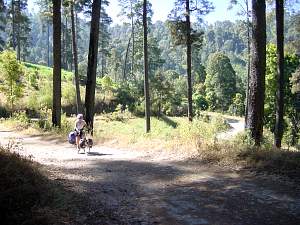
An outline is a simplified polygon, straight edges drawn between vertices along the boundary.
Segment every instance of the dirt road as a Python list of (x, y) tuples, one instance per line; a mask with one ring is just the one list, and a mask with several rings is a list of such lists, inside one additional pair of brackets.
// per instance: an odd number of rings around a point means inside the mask
[[(252, 175), (248, 172), (232, 171), (219, 167), (206, 165), (196, 160), (177, 160), (158, 153), (144, 151), (122, 150), (98, 146), (92, 149), (91, 154), (78, 154), (72, 145), (55, 140), (42, 138), (38, 136), (24, 136), (20, 139), (14, 139), (23, 146), (19, 151), (22, 155), (31, 156), (36, 161), (44, 165), (50, 171), (51, 179), (55, 180), (72, 193), (71, 200), (75, 202), (82, 197), (85, 201), (74, 217), (72, 224), (142, 224), (191, 225), (210, 224), (223, 225), (286, 224), (300, 224), (300, 190), (297, 184), (268, 175)], [(7, 143), (8, 139), (17, 136), (15, 132), (1, 130), (0, 134), (2, 144)]]

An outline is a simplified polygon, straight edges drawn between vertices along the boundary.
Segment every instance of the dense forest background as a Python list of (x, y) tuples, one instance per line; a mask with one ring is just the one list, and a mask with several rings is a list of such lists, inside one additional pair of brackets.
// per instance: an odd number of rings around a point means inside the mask
[[(199, 115), (204, 110), (223, 112), (242, 117), (245, 113), (247, 83), (248, 49), (247, 27), (252, 25), (247, 22), (247, 17), (241, 7), (239, 19), (234, 22), (230, 21), (219, 21), (209, 25), (202, 18), (192, 21), (192, 28), (198, 40), (193, 43), (192, 54), (192, 70), (193, 104), (195, 115)], [(123, 9), (120, 13), (120, 20), (124, 21), (123, 25), (117, 24), (112, 24), (112, 20), (107, 13), (109, 9), (109, 1), (102, 1), (99, 34), (96, 96), (94, 112), (98, 113), (129, 110), (136, 115), (144, 115), (143, 68), (143, 30), (141, 6), (140, 1), (119, 1)], [(40, 9), (33, 13), (28, 10), (26, 0), (5, 2), (1, 7), (1, 44), (0, 49), (4, 50), (12, 47), (17, 50), (17, 56), (24, 64), (27, 69), (22, 79), (24, 82), (23, 101), (14, 107), (18, 109), (24, 109), (33, 116), (40, 114), (41, 109), (51, 108), (52, 100), (50, 71), (37, 65), (53, 67), (53, 39), (51, 3), (46, 0), (38, 0), (35, 5)], [(152, 22), (151, 18), (153, 13), (150, 2), (148, 8), (148, 21), (149, 35), (148, 40), (151, 107), (152, 115), (186, 116), (188, 108), (186, 77), (186, 61), (185, 46), (178, 44), (178, 39), (174, 38), (170, 21), (160, 21)], [(296, 112), (294, 107), (295, 97), (292, 92), (292, 77), (299, 64), (300, 14), (293, 0), (285, 4), (285, 25), (284, 29), (285, 63), (287, 67), (285, 75), (288, 86), (286, 90), (285, 125), (294, 135), (300, 131), (294, 125)], [(62, 29), (62, 67), (65, 71), (62, 80), (62, 103), (63, 111), (70, 115), (76, 113), (75, 79), (71, 73), (74, 69), (73, 60), (70, 8), (67, 1), (63, 1), (61, 25)], [(266, 127), (273, 131), (275, 122), (276, 62), (276, 39), (275, 6), (272, 2), (268, 5), (267, 16), (267, 54), (265, 114), (264, 119)], [(82, 90), (86, 82), (88, 57), (91, 7), (89, 1), (79, 1), (75, 8), (75, 19), (78, 54), (78, 67)], [(12, 3), (19, 4), (18, 12), (13, 11)], [(8, 109), (5, 100), (1, 101), (2, 108)], [(13, 37), (14, 29), (18, 31), (18, 37)], [(228, 1), (228, 7), (232, 3), (237, 1)], [(84, 92), (80, 98), (84, 99)], [(233, 8), (241, 5), (232, 5)]]

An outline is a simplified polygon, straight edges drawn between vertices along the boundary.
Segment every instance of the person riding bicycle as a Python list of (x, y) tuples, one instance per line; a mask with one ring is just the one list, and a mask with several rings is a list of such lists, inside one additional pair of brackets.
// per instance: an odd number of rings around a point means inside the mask
[(80, 140), (82, 137), (83, 133), (83, 129), (86, 125), (86, 123), (83, 118), (83, 114), (79, 114), (78, 113), (77, 118), (75, 122), (75, 127), (74, 127), (76, 135), (76, 142), (77, 148), (79, 151), (80, 147)]

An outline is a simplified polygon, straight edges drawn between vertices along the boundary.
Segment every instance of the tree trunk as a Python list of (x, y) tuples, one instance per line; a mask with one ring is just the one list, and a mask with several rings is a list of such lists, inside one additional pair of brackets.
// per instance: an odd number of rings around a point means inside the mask
[(276, 103), (276, 117), (274, 137), (274, 143), (279, 149), (281, 146), (281, 142), (283, 134), (283, 123), (284, 101), (284, 48), (284, 5), (283, 0), (276, 0), (276, 23), (277, 45), (277, 80)]
[(245, 3), (246, 3), (247, 19), (247, 79), (246, 96), (245, 113), (245, 128), (248, 128), (247, 122), (248, 114), (248, 101), (249, 91), (250, 73), (250, 62), (251, 58), (250, 47), (251, 43), (250, 42), (250, 27), (249, 10), (249, 4), (248, 0), (246, 0)]
[(48, 17), (47, 22), (47, 66), (50, 67), (50, 43), (49, 39), (50, 35), (50, 22)]
[(126, 68), (128, 56), (129, 49), (131, 40), (131, 37), (129, 37), (128, 43), (125, 56), (123, 68), (123, 81), (126, 81)]
[(98, 49), (99, 29), (100, 12), (101, 6), (101, 0), (94, 0), (92, 4), (92, 15), (91, 19), (90, 38), (89, 46), (88, 63), (87, 73), (86, 92), (85, 100), (86, 114), (86, 121), (88, 125), (91, 129), (93, 128), (94, 112), (95, 91), (96, 83), (97, 60)]
[(66, 70), (68, 70), (68, 26), (67, 13), (65, 16), (65, 44), (64, 49), (65, 49), (64, 68)]
[(63, 19), (61, 22), (62, 22), (62, 26), (61, 37), (62, 41), (61, 46), (62, 49), (61, 56), (62, 67), (64, 70), (65, 66), (64, 64), (66, 55), (65, 52), (65, 27)]
[(148, 32), (147, 25), (147, 0), (144, 0), (143, 3), (143, 20), (144, 46), (144, 84), (145, 104), (145, 108), (146, 128), (146, 132), (148, 133), (150, 130), (150, 103), (149, 86), (148, 67), (148, 49), (147, 36)]
[(61, 0), (52, 0), (53, 6), (53, 99), (52, 120), (53, 126), (61, 126)]
[(265, 1), (261, 0), (252, 0), (252, 21), (253, 25), (252, 34), (252, 49), (251, 70), (249, 90), (248, 102), (248, 112), (247, 125), (250, 130), (252, 138), (255, 140), (255, 145), (259, 146), (261, 143), (263, 131), (264, 100), (265, 94), (265, 80), (266, 58), (266, 8)]
[(135, 80), (134, 69), (134, 63), (135, 47), (135, 43), (134, 28), (133, 13), (133, 11), (132, 0), (130, 0), (131, 14), (131, 28), (132, 44), (132, 58), (131, 62), (132, 60), (131, 67), (131, 74), (132, 78), (134, 78)]
[(12, 3), (12, 46), (15, 51), (16, 46), (15, 33), (15, 2), (16, 1), (12, 0), (11, 5)]
[(189, 0), (186, 0), (186, 27), (186, 42), (187, 52), (186, 50), (187, 58), (187, 80), (188, 98), (188, 117), (189, 121), (192, 121), (193, 117), (192, 106), (192, 91), (191, 72), (191, 30), (190, 17), (190, 13)]
[(72, 26), (71, 24), (72, 34), (73, 53), (74, 70), (75, 78), (76, 96), (76, 108), (77, 114), (81, 112), (82, 112), (81, 106), (80, 87), (79, 83), (78, 64), (77, 46), (76, 29), (75, 25), (74, 8), (74, 0), (71, 4), (71, 20)]
[(20, 14), (21, 16), (20, 0), (19, 0), (17, 4), (17, 25), (16, 23), (17, 27), (16, 25), (17, 31), (16, 29), (17, 41), (17, 60), (20, 61), (21, 61), (21, 50), (20, 35), (20, 16), (21, 18)]

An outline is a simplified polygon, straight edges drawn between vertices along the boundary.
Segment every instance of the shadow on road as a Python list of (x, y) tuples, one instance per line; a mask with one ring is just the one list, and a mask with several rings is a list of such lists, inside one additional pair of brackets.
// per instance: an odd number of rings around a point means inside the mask
[(103, 156), (114, 155), (112, 154), (108, 154), (96, 152), (89, 151), (91, 152), (87, 152), (87, 155), (90, 156)]
[[(101, 216), (97, 210), (99, 201), (107, 209), (116, 213), (121, 224), (228, 224), (298, 224), (300, 219), (300, 212), (299, 193), (290, 194), (289, 189), (279, 188), (285, 186), (275, 182), (265, 185), (255, 177), (240, 175), (233, 173), (194, 164), (190, 167), (188, 162), (175, 162), (166, 164), (151, 162), (118, 160), (114, 161), (98, 159), (94, 161), (86, 168), (80, 172), (83, 177), (90, 175), (94, 177), (93, 182), (80, 179), (74, 181), (76, 186), (81, 187), (87, 191), (93, 211), (86, 219), (85, 224), (98, 224)], [(73, 169), (65, 169), (65, 173), (71, 176), (78, 173), (78, 168)]]

